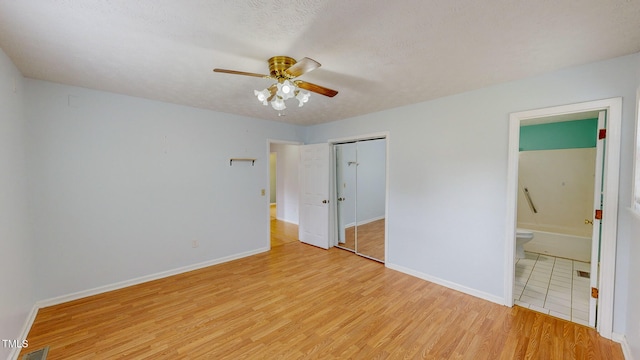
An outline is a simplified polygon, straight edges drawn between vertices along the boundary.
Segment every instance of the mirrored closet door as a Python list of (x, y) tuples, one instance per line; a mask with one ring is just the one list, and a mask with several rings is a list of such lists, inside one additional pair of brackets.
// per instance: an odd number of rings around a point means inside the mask
[(385, 219), (386, 197), (386, 139), (382, 138), (335, 144), (334, 148), (336, 171), (336, 216), (338, 247), (355, 252), (355, 253), (381, 262), (385, 262)]
[(356, 143), (347, 143), (334, 145), (336, 161), (336, 182), (337, 212), (338, 240), (338, 246), (355, 252), (355, 236), (356, 196)]

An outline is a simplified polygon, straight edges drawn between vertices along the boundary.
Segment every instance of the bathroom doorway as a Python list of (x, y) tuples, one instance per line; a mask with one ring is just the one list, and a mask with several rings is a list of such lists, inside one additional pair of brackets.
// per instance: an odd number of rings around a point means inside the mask
[(515, 304), (587, 326), (595, 327), (597, 298), (590, 298), (590, 288), (597, 288), (600, 240), (600, 220), (594, 218), (597, 211), (601, 211), (603, 156), (605, 137), (599, 138), (599, 129), (606, 129), (606, 111), (573, 114), (560, 117), (547, 117), (523, 120), (520, 124), (515, 278), (513, 291)]
[[(544, 270), (542, 279), (538, 276), (534, 278), (532, 284), (536, 281), (551, 283), (551, 272), (554, 267), (563, 271), (570, 269), (578, 276), (578, 270), (582, 273), (590, 273), (589, 285), (594, 288), (594, 297), (590, 299), (589, 325), (594, 326), (602, 336), (610, 338), (612, 331), (613, 307), (613, 285), (614, 281), (617, 211), (620, 128), (621, 118), (621, 99), (617, 98), (516, 113), (510, 115), (509, 159), (508, 176), (508, 217), (506, 237), (505, 268), (505, 303), (510, 306), (514, 304), (514, 298), (520, 289), (513, 285), (526, 276), (521, 266), (516, 274), (515, 241), (516, 227), (525, 223), (535, 224), (539, 216), (532, 216), (536, 200), (544, 203), (544, 197), (553, 197), (558, 198), (558, 194), (550, 196), (539, 191), (534, 194), (529, 186), (518, 181), (521, 162), (521, 142), (522, 126), (559, 123), (579, 119), (592, 119), (602, 113), (606, 114), (607, 123), (598, 125), (596, 134), (602, 135), (606, 134), (606, 143), (602, 143), (605, 155), (599, 160), (589, 160), (592, 164), (599, 163), (604, 170), (602, 177), (602, 191), (597, 190), (597, 181), (592, 185), (591, 204), (595, 203), (600, 210), (599, 214), (573, 209), (569, 217), (575, 232), (579, 232), (575, 217), (581, 217), (579, 226), (592, 225), (584, 221), (593, 222), (592, 236), (601, 237), (600, 247), (596, 242), (591, 244), (591, 265), (586, 270), (583, 264), (576, 265), (566, 258), (567, 253), (560, 253), (555, 256), (544, 254), (529, 253), (536, 259), (524, 259), (531, 264), (531, 273), (540, 262), (539, 270)], [(561, 193), (572, 184), (556, 179), (558, 189)], [(546, 224), (548, 230), (555, 226), (555, 230), (567, 224)], [(545, 303), (539, 304), (532, 309), (545, 311)], [(540, 162), (539, 159), (527, 159), (522, 162), (523, 167), (527, 166), (525, 162)], [(547, 313), (561, 317), (561, 313), (547, 309)], [(576, 154), (568, 155), (566, 161), (575, 161)], [(545, 210), (545, 215), (549, 216), (549, 206), (540, 204)], [(550, 231), (541, 231), (539, 237), (545, 237)], [(529, 212), (519, 218), (519, 212)], [(581, 236), (583, 248), (586, 236)], [(600, 215), (608, 221), (600, 222)], [(603, 125), (607, 130), (600, 133)], [(568, 319), (572, 320), (570, 308)], [(553, 309), (558, 310), (557, 305), (552, 305)], [(591, 295), (588, 286), (585, 290)], [(549, 249), (552, 253), (558, 249)], [(584, 158), (581, 154), (576, 158)], [(551, 157), (557, 159), (554, 153)], [(558, 165), (568, 167), (572, 165)]]

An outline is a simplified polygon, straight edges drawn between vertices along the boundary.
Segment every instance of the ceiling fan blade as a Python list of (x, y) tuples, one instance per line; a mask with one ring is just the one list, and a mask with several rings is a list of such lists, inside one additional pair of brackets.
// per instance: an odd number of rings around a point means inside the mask
[(224, 73), (240, 75), (256, 77), (265, 78), (271, 78), (271, 76), (270, 75), (266, 75), (254, 73), (244, 72), (240, 71), (223, 69), (216, 68), (212, 70), (215, 72)]
[(296, 63), (285, 70), (285, 72), (292, 77), (297, 77), (320, 67), (322, 65), (315, 60), (305, 57)]
[(293, 82), (300, 88), (313, 92), (330, 97), (333, 97), (338, 94), (338, 91), (334, 90), (311, 83), (299, 80)]

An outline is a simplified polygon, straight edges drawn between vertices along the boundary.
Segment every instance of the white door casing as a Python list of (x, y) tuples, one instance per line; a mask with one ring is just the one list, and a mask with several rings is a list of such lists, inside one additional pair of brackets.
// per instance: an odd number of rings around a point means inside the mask
[[(601, 238), (601, 220), (595, 215), (597, 211), (602, 211), (603, 189), (604, 156), (606, 137), (600, 138), (599, 134), (601, 129), (606, 129), (606, 111), (600, 111), (598, 118), (598, 134), (596, 140), (596, 151), (594, 189), (593, 215), (593, 220), (591, 256), (590, 285), (592, 289), (598, 289)], [(589, 326), (596, 327), (596, 321), (597, 297), (591, 296), (589, 307)]]
[(329, 144), (324, 143), (322, 144), (304, 145), (300, 146), (300, 201), (299, 238), (302, 242), (322, 248), (329, 249), (329, 238), (328, 234), (329, 224), (329, 165), (330, 151)]
[(620, 167), (620, 149), (622, 114), (622, 98), (618, 97), (526, 111), (511, 113), (509, 120), (509, 139), (507, 185), (507, 211), (505, 239), (504, 304), (508, 306), (513, 306), (513, 288), (515, 264), (515, 238), (517, 214), (517, 195), (519, 140), (519, 131), (521, 121), (538, 118), (604, 110), (607, 111), (607, 131), (604, 155), (603, 186), (602, 207), (603, 215), (601, 226), (600, 267), (598, 274), (591, 274), (598, 278), (599, 293), (596, 329), (600, 335), (608, 339), (612, 339), (613, 327), (613, 311), (616, 257), (619, 171)]

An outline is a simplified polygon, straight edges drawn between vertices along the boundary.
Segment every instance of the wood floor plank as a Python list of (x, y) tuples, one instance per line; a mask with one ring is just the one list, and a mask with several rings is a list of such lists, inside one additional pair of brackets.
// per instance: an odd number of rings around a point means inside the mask
[(287, 243), (294, 242), (298, 242), (298, 226), (292, 223), (287, 222), (283, 221), (277, 219), (276, 212), (277, 208), (274, 203), (270, 208), (271, 239), (271, 247), (279, 246)]
[(386, 268), (381, 264), (338, 249), (322, 250), (291, 239), (273, 247), (270, 252), (42, 309), (38, 313), (28, 337), (29, 345), (21, 355), (46, 345), (50, 346), (48, 359), (320, 359), (538, 359), (623, 359), (620, 345), (600, 337), (593, 329), (518, 307), (509, 308), (489, 302)]
[(360, 254), (385, 262), (385, 229), (386, 223), (385, 219), (380, 219), (363, 224), (359, 224), (356, 226), (350, 226), (345, 228), (345, 242), (339, 245), (342, 247), (355, 251)]

